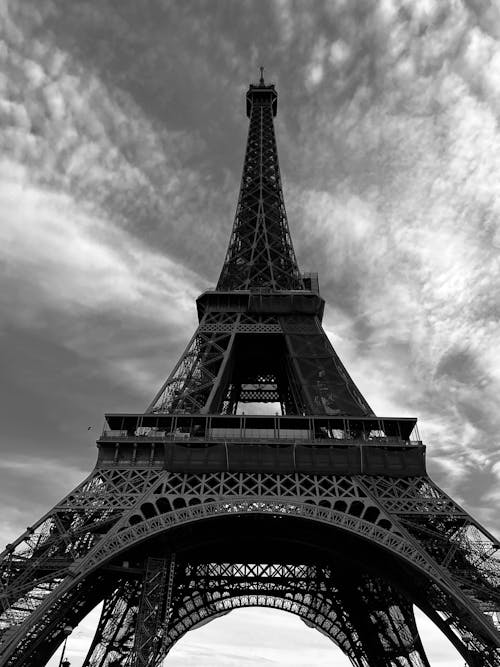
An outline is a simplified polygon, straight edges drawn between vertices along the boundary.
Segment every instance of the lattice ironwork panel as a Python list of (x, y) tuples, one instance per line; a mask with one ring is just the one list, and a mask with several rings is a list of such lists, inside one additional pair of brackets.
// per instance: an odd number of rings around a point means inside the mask
[(117, 587), (105, 597), (99, 622), (91, 645), (82, 667), (107, 667), (114, 664), (118, 666), (124, 665), (127, 659), (131, 655), (134, 644), (135, 633), (140, 595), (143, 583), (140, 578), (130, 578), (119, 580)]
[(156, 485), (154, 493), (172, 497), (180, 496), (188, 500), (193, 496), (207, 502), (218, 497), (242, 497), (249, 496), (277, 498), (315, 499), (317, 503), (330, 503), (339, 499), (350, 499), (355, 500), (367, 497), (367, 492), (352, 476), (312, 475), (300, 473), (280, 474), (269, 473), (218, 472), (201, 474), (179, 473), (170, 473), (164, 476), (161, 484)]
[[(308, 412), (315, 414), (366, 416), (374, 414), (369, 405), (351, 378), (332, 346), (317, 318), (310, 317), (311, 328), (308, 332), (304, 321), (288, 322), (288, 318), (282, 318), (282, 325), (286, 335), (288, 349), (294, 366), (296, 370), (296, 376), (301, 379), (300, 386), (301, 390), (307, 398)], [(314, 324), (314, 333), (311, 329)]]
[(249, 91), (251, 108), (249, 131), (239, 198), (232, 232), (227, 253), (217, 287), (218, 290), (234, 290), (254, 288), (285, 289), (304, 289), (302, 278), (299, 272), (288, 226), (284, 203), (273, 122), (273, 105), (277, 94), (268, 87), (269, 95), (254, 95)]
[(395, 478), (380, 476), (366, 477), (361, 478), (365, 487), (390, 511), (407, 514), (414, 512), (419, 513), (431, 512), (433, 515), (440, 514), (446, 515), (465, 516), (464, 510), (460, 507), (445, 494), (427, 477)]
[(23, 623), (62, 582), (66, 578), (69, 567), (89, 552), (95, 544), (104, 539), (116, 522), (123, 517), (123, 511), (136, 505), (139, 498), (151, 489), (164, 473), (150, 469), (127, 469), (97, 470), (47, 514), (31, 527), (0, 555), (0, 600), (2, 607), (0, 615), (0, 646), (8, 640), (7, 630)]
[[(427, 477), (417, 477), (405, 479), (395, 479), (365, 476), (359, 479), (370, 494), (374, 495), (383, 507), (391, 514), (397, 515), (401, 524), (425, 551), (430, 556), (443, 567), (455, 583), (467, 596), (490, 620), (491, 624), (500, 630), (500, 556), (499, 543), (446, 494)], [(453, 623), (460, 625), (460, 620), (457, 615)]]
[[(428, 665), (418, 634), (410, 604), (387, 585), (363, 576), (356, 582), (344, 582), (339, 586), (331, 569), (304, 565), (235, 563), (199, 563), (195, 565), (187, 564), (183, 571), (178, 573), (176, 596), (170, 634), (171, 645), (192, 627), (239, 607), (248, 606), (262, 606), (282, 609), (300, 616), (307, 624), (320, 630), (339, 645), (354, 665), (405, 665), (419, 667)], [(362, 598), (363, 606), (354, 612), (347, 601), (355, 595)]]
[(168, 559), (148, 558), (146, 566), (146, 570), (139, 604), (133, 650), (132, 655), (131, 667), (154, 667), (161, 652), (164, 628), (165, 602), (168, 578)]
[(219, 374), (230, 354), (232, 343), (239, 319), (234, 319), (232, 323), (206, 325), (204, 318), (173, 371), (148, 408), (146, 412), (157, 413), (198, 413), (207, 407), (219, 380)]

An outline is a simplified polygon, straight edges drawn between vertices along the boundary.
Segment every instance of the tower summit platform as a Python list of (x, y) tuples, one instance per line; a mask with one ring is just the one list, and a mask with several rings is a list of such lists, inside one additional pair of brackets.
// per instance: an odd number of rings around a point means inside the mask
[(246, 109), (247, 117), (251, 118), (252, 109), (259, 105), (266, 106), (270, 106), (274, 118), (277, 114), (277, 103), (278, 95), (275, 89), (275, 84), (270, 84), (266, 85), (264, 81), (264, 68), (261, 66), (261, 76), (258, 84), (250, 84), (249, 89), (246, 95)]

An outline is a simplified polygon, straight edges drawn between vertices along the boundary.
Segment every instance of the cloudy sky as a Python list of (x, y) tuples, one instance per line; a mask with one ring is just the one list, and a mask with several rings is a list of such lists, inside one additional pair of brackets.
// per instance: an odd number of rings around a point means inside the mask
[[(276, 127), (289, 221), (301, 270), (317, 270), (326, 304), (325, 325), (333, 344), (372, 407), (383, 416), (418, 416), (432, 477), (493, 531), (500, 534), (499, 359), (500, 141), (500, 11), (495, 0), (247, 0), (0, 0), (0, 317), (2, 384), (2, 457), (0, 463), (0, 541), (9, 542), (89, 472), (95, 460), (95, 440), (104, 412), (144, 410), (179, 356), (196, 325), (194, 297), (217, 281), (234, 214), (247, 130), (243, 94), (262, 63), (280, 93)], [(238, 612), (193, 633), (176, 648), (199, 665), (313, 665), (337, 654), (323, 638), (288, 616), (256, 611)], [(457, 655), (426, 624), (424, 638), (437, 667), (459, 665)], [(254, 636), (261, 637), (258, 653), (248, 650)]]

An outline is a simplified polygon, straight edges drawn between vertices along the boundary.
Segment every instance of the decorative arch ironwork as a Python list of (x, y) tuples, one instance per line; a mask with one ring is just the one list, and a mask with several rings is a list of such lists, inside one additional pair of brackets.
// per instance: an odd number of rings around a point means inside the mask
[[(59, 606), (74, 598), (74, 590), (81, 590), (87, 577), (93, 572), (97, 573), (111, 561), (139, 544), (173, 528), (196, 522), (237, 515), (261, 515), (271, 517), (293, 517), (340, 529), (374, 544), (405, 561), (413, 568), (433, 583), (428, 589), (441, 600), (442, 607), (467, 608), (470, 615), (470, 607), (465, 596), (432, 560), (409, 539), (404, 528), (393, 521), (386, 527), (380, 527), (380, 515), (371, 514), (379, 523), (371, 523), (357, 515), (321, 506), (317, 504), (282, 498), (271, 499), (242, 497), (186, 506), (147, 518), (135, 524), (129, 521), (137, 509), (131, 510), (107, 532), (106, 537), (84, 556), (76, 561), (68, 568), (66, 576), (46, 598), (30, 617), (28, 630), (25, 625), (18, 628), (17, 636), (13, 636), (10, 654), (13, 658), (29, 645), (31, 638), (45, 636), (55, 624), (54, 614), (60, 618)], [(491, 633), (494, 629), (488, 626), (478, 610), (476, 614), (479, 627)], [(371, 503), (365, 503), (365, 512), (369, 509)], [(353, 505), (346, 503), (346, 510)]]

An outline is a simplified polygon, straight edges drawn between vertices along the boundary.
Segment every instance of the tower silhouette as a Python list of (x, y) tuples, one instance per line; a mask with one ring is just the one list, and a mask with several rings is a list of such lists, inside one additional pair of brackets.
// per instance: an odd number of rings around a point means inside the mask
[(157, 667), (177, 640), (193, 628), (238, 607), (265, 606), (292, 612), (333, 640), (357, 667), (429, 666), (412, 611), (415, 604), (441, 629), (470, 666), (500, 666), (500, 607), (498, 542), (427, 476), (424, 450), (414, 419), (376, 416), (340, 361), (321, 326), (324, 305), (316, 274), (300, 274), (290, 236), (281, 184), (273, 121), (278, 109), (275, 86), (266, 84), (261, 70), (260, 82), (249, 87), (246, 97), (249, 131), (238, 203), (229, 245), (216, 289), (204, 292), (197, 300), (199, 326), (177, 364), (144, 413), (106, 415), (95, 468), (83, 482), (2, 553), (0, 564), (0, 666), (35, 667), (45, 664), (69, 632), (97, 603), (104, 602), (99, 623), (84, 665), (95, 667)]

